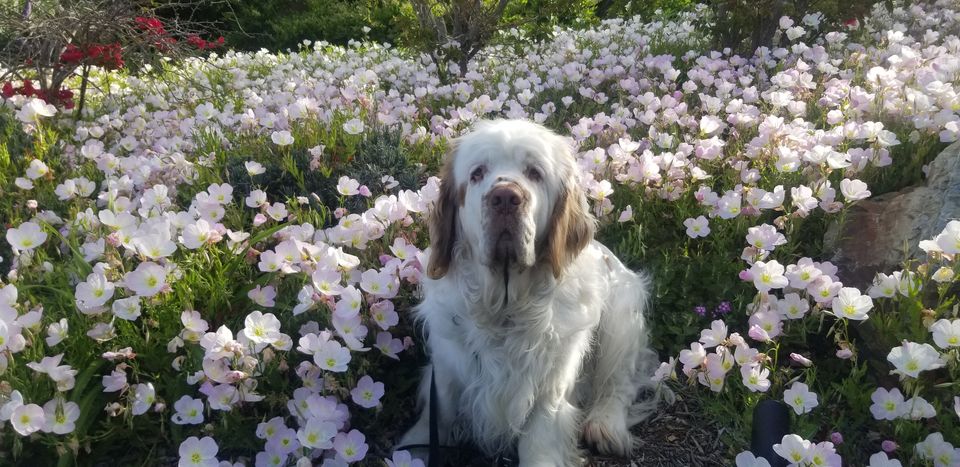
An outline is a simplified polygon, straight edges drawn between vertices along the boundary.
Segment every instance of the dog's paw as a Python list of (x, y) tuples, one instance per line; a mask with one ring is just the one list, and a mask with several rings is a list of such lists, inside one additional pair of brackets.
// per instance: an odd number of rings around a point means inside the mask
[(635, 440), (633, 436), (629, 431), (624, 414), (620, 413), (591, 413), (583, 424), (582, 433), (583, 440), (600, 454), (624, 457), (629, 456), (633, 451)]

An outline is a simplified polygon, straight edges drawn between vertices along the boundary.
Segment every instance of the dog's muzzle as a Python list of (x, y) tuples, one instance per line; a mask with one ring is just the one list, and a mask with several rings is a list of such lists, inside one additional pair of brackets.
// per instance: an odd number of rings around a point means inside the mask
[(521, 218), (526, 211), (526, 196), (519, 186), (511, 183), (497, 184), (488, 193), (485, 200), (487, 232), (490, 243), (490, 257), (494, 264), (509, 264), (517, 261), (523, 247), (523, 236)]

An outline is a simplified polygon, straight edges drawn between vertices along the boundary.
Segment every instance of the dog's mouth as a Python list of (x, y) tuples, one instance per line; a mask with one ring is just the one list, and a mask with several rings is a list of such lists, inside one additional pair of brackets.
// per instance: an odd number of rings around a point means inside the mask
[(518, 244), (516, 236), (510, 229), (503, 229), (497, 235), (493, 244), (492, 255), (495, 263), (507, 265), (517, 261), (518, 253)]

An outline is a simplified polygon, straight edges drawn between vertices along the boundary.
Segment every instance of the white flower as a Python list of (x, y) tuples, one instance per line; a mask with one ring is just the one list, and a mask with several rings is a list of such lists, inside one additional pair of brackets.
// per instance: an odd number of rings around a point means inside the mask
[(799, 294), (790, 292), (784, 295), (784, 298), (776, 302), (776, 308), (780, 315), (787, 319), (799, 319), (803, 318), (809, 309), (810, 305), (806, 298), (800, 296)]
[(706, 357), (706, 352), (702, 344), (698, 342), (690, 343), (690, 349), (681, 350), (679, 356), (679, 360), (683, 365), (683, 372), (689, 376), (693, 370), (699, 367), (703, 364)]
[(99, 342), (104, 342), (116, 337), (115, 330), (112, 322), (101, 322), (94, 325), (86, 334), (89, 337)]
[(213, 243), (220, 240), (221, 236), (205, 219), (200, 219), (188, 225), (183, 229), (183, 233), (177, 240), (186, 247), (190, 249), (197, 249), (208, 243)]
[(351, 359), (350, 351), (332, 339), (321, 343), (319, 348), (314, 352), (314, 362), (322, 369), (334, 372), (343, 372), (347, 370), (347, 365)]
[(343, 124), (343, 128), (345, 132), (352, 135), (356, 135), (362, 133), (364, 130), (364, 123), (359, 119), (355, 118), (350, 120), (349, 120)]
[(903, 467), (899, 460), (895, 459), (889, 459), (886, 453), (882, 452), (877, 452), (870, 457), (868, 467)]
[(204, 419), (204, 405), (202, 399), (195, 399), (187, 395), (184, 395), (174, 403), (174, 408), (176, 412), (171, 418), (172, 422), (179, 425), (191, 425), (203, 423)]
[(759, 226), (750, 227), (746, 236), (746, 241), (752, 246), (760, 250), (773, 251), (775, 247), (786, 243), (786, 239), (784, 235), (778, 232), (774, 226), (767, 224), (763, 224)]
[(711, 136), (715, 133), (723, 126), (723, 122), (718, 118), (714, 116), (710, 115), (706, 115), (701, 117), (699, 124), (700, 130), (703, 135), (707, 136)]
[(41, 117), (53, 117), (57, 112), (56, 107), (40, 99), (34, 98), (30, 98), (15, 116), (23, 123), (38, 123)]
[(259, 311), (253, 311), (246, 317), (244, 322), (245, 326), (241, 333), (256, 344), (270, 344), (280, 339), (280, 323), (276, 316), (271, 313), (263, 314)]
[(141, 314), (140, 296), (132, 296), (114, 301), (111, 307), (112, 313), (117, 317), (129, 321), (136, 321)]
[(338, 180), (337, 187), (336, 185), (337, 190), (341, 195), (348, 196), (353, 196), (358, 194), (359, 192), (360, 183), (357, 181), (347, 176), (341, 176)]
[(6, 235), (6, 239), (15, 250), (31, 250), (44, 243), (47, 238), (47, 234), (43, 230), (41, 226), (33, 222), (25, 222), (17, 227), (7, 230)]
[(273, 143), (279, 146), (285, 146), (293, 144), (294, 139), (289, 131), (284, 130), (282, 131), (274, 131), (271, 135), (271, 139)]
[(310, 417), (304, 426), (297, 431), (297, 440), (304, 446), (317, 449), (329, 449), (333, 447), (333, 439), (337, 433), (337, 427), (333, 422), (316, 417)]
[(787, 460), (793, 465), (801, 465), (808, 461), (811, 447), (811, 442), (802, 438), (795, 434), (789, 434), (784, 436), (779, 444), (774, 444), (773, 449), (778, 455)]
[(705, 348), (710, 348), (721, 344), (727, 337), (728, 329), (723, 320), (714, 320), (711, 324), (711, 328), (709, 329), (702, 330), (699, 341), (702, 343)]
[(133, 395), (133, 401), (131, 413), (134, 415), (140, 415), (146, 412), (155, 403), (155, 390), (152, 383), (145, 383), (141, 384), (137, 384), (132, 387)]
[[(922, 442), (915, 444), (915, 449), (919, 457), (923, 460), (934, 460), (938, 458), (939, 454), (943, 454), (954, 449), (950, 443), (944, 440), (942, 433), (938, 432), (930, 433)], [(937, 462), (936, 467), (953, 467), (948, 463), (942, 464)]]
[(754, 284), (758, 291), (762, 292), (766, 292), (772, 289), (779, 289), (787, 286), (789, 282), (784, 275), (785, 269), (777, 260), (772, 260), (768, 262), (758, 261), (754, 263), (750, 270)]
[(876, 420), (893, 420), (899, 418), (905, 411), (903, 394), (896, 388), (889, 390), (882, 388), (878, 388), (871, 394), (871, 399), (873, 403), (870, 408), (871, 413)]
[(46, 424), (42, 431), (58, 434), (67, 434), (73, 432), (75, 428), (75, 423), (80, 415), (80, 409), (78, 404), (74, 402), (64, 402), (53, 399), (45, 404), (43, 408)]
[(166, 284), (167, 272), (164, 267), (152, 262), (145, 262), (139, 264), (135, 270), (127, 273), (124, 279), (124, 285), (139, 296), (148, 297), (152, 297), (161, 291)]
[(952, 347), (960, 347), (960, 319), (956, 319), (951, 321), (946, 319), (940, 319), (933, 324), (930, 328), (934, 342), (943, 349), (948, 349)]
[(755, 364), (750, 366), (742, 366), (741, 369), (742, 383), (750, 390), (756, 392), (766, 392), (769, 388), (771, 384), (769, 376), (770, 371), (761, 365)]
[(34, 188), (33, 182), (28, 178), (21, 177), (17, 177), (14, 182), (17, 187), (23, 190), (30, 190)]
[(247, 171), (248, 175), (252, 177), (264, 173), (266, 169), (263, 165), (258, 162), (254, 161), (246, 161), (244, 164)]
[(191, 467), (195, 466), (204, 467), (217, 467), (219, 463), (216, 457), (219, 449), (214, 439), (210, 437), (199, 438), (192, 436), (182, 442), (179, 448), (179, 460), (178, 467)]
[(804, 289), (811, 283), (819, 278), (823, 273), (816, 265), (812, 259), (804, 257), (799, 260), (796, 265), (790, 265), (786, 267), (786, 276), (789, 280), (789, 286), (798, 289)]
[(935, 237), (936, 243), (944, 253), (953, 255), (954, 254), (960, 253), (960, 221), (954, 220), (948, 223), (942, 232)]
[(873, 305), (872, 299), (869, 296), (861, 295), (859, 290), (855, 288), (843, 287), (837, 296), (832, 302), (832, 310), (837, 317), (860, 321), (868, 319), (868, 312), (872, 309)]
[(811, 410), (819, 405), (817, 395), (809, 390), (807, 385), (796, 381), (790, 388), (784, 391), (784, 401), (790, 405), (798, 415), (810, 412)]
[(266, 208), (266, 214), (276, 221), (280, 221), (287, 217), (288, 213), (287, 209), (285, 204), (280, 202), (276, 202)]
[(38, 159), (33, 159), (28, 166), (26, 173), (27, 178), (31, 180), (35, 180), (48, 174), (50, 171), (49, 167), (42, 161)]
[(871, 194), (866, 183), (856, 179), (851, 180), (845, 178), (840, 183), (840, 189), (845, 199), (849, 202), (860, 200), (869, 197)]
[(932, 418), (936, 416), (936, 410), (931, 403), (930, 403), (918, 395), (904, 402), (904, 417), (913, 420), (918, 420)]
[(690, 238), (705, 237), (710, 234), (709, 222), (707, 218), (701, 215), (696, 218), (689, 218), (684, 221), (684, 224), (687, 228), (686, 233)]
[(16, 432), (23, 436), (27, 436), (42, 429), (46, 424), (44, 411), (39, 405), (33, 404), (27, 404), (16, 407), (12, 412), (10, 419), (11, 424)]
[(117, 392), (127, 387), (127, 377), (125, 372), (121, 370), (115, 369), (110, 373), (112, 374), (102, 376), (103, 392)]
[(874, 298), (878, 298), (882, 297), (889, 298), (893, 297), (896, 293), (898, 288), (898, 278), (892, 275), (887, 275), (883, 273), (877, 273), (872, 285), (868, 290), (868, 295)]
[(245, 205), (251, 208), (258, 208), (263, 205), (267, 203), (267, 196), (265, 192), (259, 189), (257, 189), (250, 192), (248, 196), (245, 199)]
[(794, 41), (805, 34), (805, 30), (799, 26), (795, 26), (785, 30), (787, 36), (790, 41)]
[(67, 336), (69, 328), (68, 321), (66, 318), (62, 318), (57, 322), (49, 324), (47, 328), (47, 336), (45, 340), (48, 346), (51, 347), (55, 346), (64, 340)]
[(115, 288), (114, 284), (107, 280), (106, 276), (101, 272), (95, 272), (88, 275), (85, 282), (79, 283), (76, 288), (75, 295), (76, 300), (82, 303), (83, 308), (89, 309), (103, 306), (108, 301), (113, 297)]
[(932, 279), (936, 282), (942, 284), (946, 284), (952, 282), (955, 276), (955, 274), (951, 268), (945, 266), (941, 266), (932, 276)]
[(886, 359), (895, 366), (894, 372), (902, 375), (917, 378), (920, 372), (941, 368), (944, 364), (935, 348), (928, 344), (920, 344), (904, 341), (902, 345), (891, 349)]
[(751, 451), (743, 451), (736, 456), (735, 461), (736, 467), (770, 467), (769, 461), (762, 457), (756, 457)]

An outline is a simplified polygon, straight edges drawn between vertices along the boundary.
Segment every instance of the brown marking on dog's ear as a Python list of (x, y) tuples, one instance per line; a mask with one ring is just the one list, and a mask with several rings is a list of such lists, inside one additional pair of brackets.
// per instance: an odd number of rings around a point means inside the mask
[(543, 251), (544, 259), (550, 263), (555, 278), (559, 278), (567, 267), (592, 240), (596, 229), (594, 217), (589, 213), (586, 194), (573, 177), (569, 177), (562, 186), (560, 194), (551, 216), (545, 247)]
[(464, 189), (458, 190), (453, 172), (455, 147), (448, 154), (445, 162), (440, 171), (440, 193), (434, 207), (429, 216), (428, 224), (431, 241), (431, 253), (427, 268), (427, 276), (433, 279), (438, 279), (444, 276), (448, 270), (453, 257), (453, 247), (456, 240), (457, 220), (459, 207), (462, 203)]

